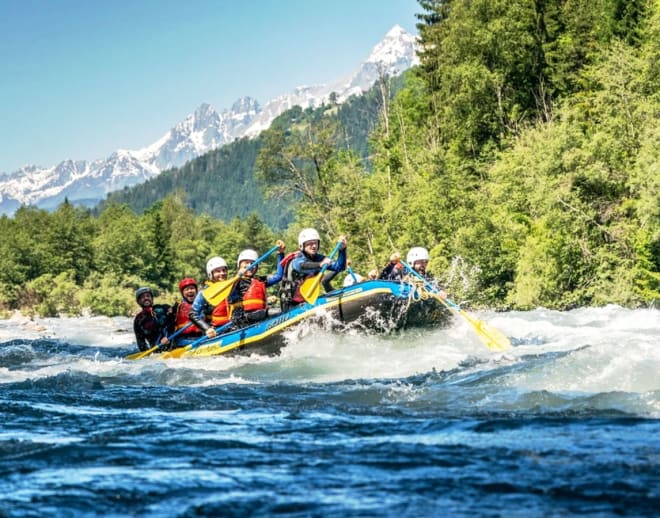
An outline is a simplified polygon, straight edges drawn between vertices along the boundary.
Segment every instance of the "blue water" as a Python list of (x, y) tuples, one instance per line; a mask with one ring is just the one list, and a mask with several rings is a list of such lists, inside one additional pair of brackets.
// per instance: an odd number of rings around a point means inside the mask
[(125, 361), (122, 357), (134, 350), (128, 319), (49, 319), (36, 323), (23, 320), (0, 322), (0, 516), (570, 516), (657, 516), (660, 506), (660, 311), (610, 307), (561, 313), (541, 310), (526, 313), (478, 314), (512, 338), (512, 350), (495, 354), (481, 345), (464, 321), (444, 330), (408, 331), (389, 336), (338, 335), (316, 329), (297, 330), (279, 358), (258, 357)]

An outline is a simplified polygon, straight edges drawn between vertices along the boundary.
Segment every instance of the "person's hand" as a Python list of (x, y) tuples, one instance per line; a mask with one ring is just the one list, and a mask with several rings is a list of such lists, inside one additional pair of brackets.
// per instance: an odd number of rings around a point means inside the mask
[(278, 246), (278, 251), (279, 253), (283, 253), (285, 251), (286, 247), (285, 243), (281, 240), (277, 240), (276, 242), (276, 246)]
[(390, 261), (391, 264), (395, 264), (400, 263), (401, 259), (401, 256), (399, 252), (394, 252), (390, 257), (389, 261)]
[(346, 261), (347, 267), (352, 265), (352, 263), (351, 259), (347, 259), (347, 263)]
[(166, 337), (162, 337), (160, 341), (160, 344), (164, 346), (169, 345), (170, 342), (168, 338)]
[(440, 289), (437, 294), (440, 298), (445, 299), (447, 298), (447, 295), (445, 291), (441, 289)]
[(206, 330), (205, 335), (206, 333), (207, 338), (215, 338), (217, 335), (215, 328), (211, 327), (210, 328)]
[(276, 304), (277, 300), (277, 296), (275, 295), (270, 295), (267, 300), (268, 304), (272, 305)]
[(320, 262), (320, 266), (323, 267), (323, 266), (331, 264), (332, 260), (328, 257), (326, 257)]
[(347, 239), (345, 235), (341, 235), (338, 239), (338, 242), (342, 243), (341, 244), (340, 249), (342, 250), (346, 248), (347, 244)]
[(368, 272), (368, 277), (370, 280), (374, 280), (378, 278), (378, 274), (379, 274), (378, 270), (374, 269), (372, 269), (372, 270)]

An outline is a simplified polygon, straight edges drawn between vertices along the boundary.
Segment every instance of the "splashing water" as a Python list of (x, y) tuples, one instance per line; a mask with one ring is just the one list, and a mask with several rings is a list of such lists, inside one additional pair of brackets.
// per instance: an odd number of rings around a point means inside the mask
[(484, 515), (565, 516), (573, 514), (651, 516), (660, 503), (660, 311), (631, 310), (612, 306), (561, 312), (539, 309), (529, 312), (477, 313), (512, 339), (513, 347), (504, 353), (492, 353), (476, 339), (470, 326), (458, 318), (449, 329), (408, 330), (387, 335), (368, 335), (350, 328), (340, 333), (305, 324), (287, 333), (288, 344), (279, 356), (234, 356), (165, 361), (156, 356), (133, 362), (122, 359), (135, 350), (130, 321), (124, 318), (43, 319), (35, 322), (17, 317), (0, 323), (0, 432), (2, 512), (10, 516), (61, 514), (166, 516), (269, 515)]

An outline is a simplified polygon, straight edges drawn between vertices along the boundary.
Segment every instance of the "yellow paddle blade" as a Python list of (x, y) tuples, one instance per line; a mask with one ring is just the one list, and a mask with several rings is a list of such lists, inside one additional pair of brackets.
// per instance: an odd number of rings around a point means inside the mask
[(456, 305), (449, 304), (448, 302), (437, 294), (431, 293), (434, 297), (448, 308), (455, 311), (461, 316), (472, 326), (480, 340), (491, 350), (502, 351), (508, 349), (511, 345), (509, 340), (502, 332), (483, 321), (468, 313)]
[(304, 280), (300, 287), (300, 293), (304, 300), (311, 304), (315, 304), (316, 301), (320, 293), (320, 289), (321, 279), (323, 275), (323, 272), (320, 273), (308, 278)]
[(460, 309), (458, 313), (467, 320), (474, 329), (480, 339), (486, 346), (492, 350), (501, 351), (508, 349), (511, 345), (510, 341), (502, 332), (488, 324), (488, 323), (477, 318), (461, 309)]
[(138, 360), (150, 355), (151, 354), (156, 351), (159, 347), (159, 345), (157, 345), (145, 351), (139, 351), (141, 352), (131, 354), (126, 356), (125, 359), (130, 360)]
[(238, 280), (238, 276), (233, 277), (233, 278), (213, 283), (202, 291), (204, 297), (210, 305), (216, 306), (228, 297), (234, 284)]
[(161, 357), (164, 359), (168, 359), (172, 358), (177, 359), (181, 358), (185, 352), (191, 349), (191, 345), (187, 345), (187, 346), (174, 349), (174, 350), (163, 353)]

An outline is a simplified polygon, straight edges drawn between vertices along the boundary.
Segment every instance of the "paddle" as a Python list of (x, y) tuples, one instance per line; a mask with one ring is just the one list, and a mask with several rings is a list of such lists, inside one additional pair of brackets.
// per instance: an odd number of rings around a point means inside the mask
[[(171, 351), (169, 351), (168, 358), (179, 358), (187, 351), (195, 349), (203, 342), (211, 339), (204, 335), (187, 346), (178, 348)], [(216, 334), (218, 334), (231, 326), (233, 322), (228, 322), (222, 325), (215, 328)]]
[[(126, 356), (125, 359), (130, 360), (136, 360), (141, 359), (151, 354), (163, 346), (159, 343), (148, 350), (135, 353)], [(176, 337), (191, 326), (194, 324), (190, 322), (172, 334), (171, 336), (167, 337), (170, 342)]]
[[(203, 290), (202, 293), (207, 302), (213, 306), (216, 306), (228, 297), (234, 284), (241, 276), (237, 273), (235, 276), (227, 280), (215, 282)], [(246, 271), (253, 269), (261, 262), (267, 258), (280, 248), (276, 245), (248, 266)]]
[(501, 351), (506, 349), (511, 346), (509, 339), (500, 331), (481, 320), (461, 309), (459, 305), (446, 298), (441, 297), (436, 289), (422, 276), (403, 260), (401, 262), (409, 272), (424, 282), (426, 286), (431, 292), (433, 296), (447, 307), (460, 315), (472, 326), (480, 340), (491, 350)]
[(352, 278), (355, 284), (356, 283), (357, 284), (359, 282), (358, 279), (353, 271), (351, 267), (351, 261), (349, 260), (347, 260), (347, 270), (349, 274)]
[[(321, 269), (319, 273), (304, 280), (300, 287), (300, 293), (304, 300), (311, 304), (315, 303), (320, 293), (320, 286), (323, 275), (330, 263), (326, 263)], [(328, 258), (332, 259), (339, 250), (342, 243), (340, 240), (330, 254)]]

